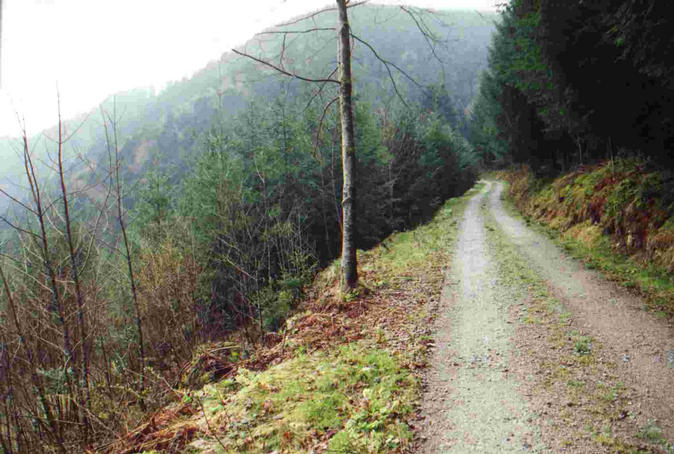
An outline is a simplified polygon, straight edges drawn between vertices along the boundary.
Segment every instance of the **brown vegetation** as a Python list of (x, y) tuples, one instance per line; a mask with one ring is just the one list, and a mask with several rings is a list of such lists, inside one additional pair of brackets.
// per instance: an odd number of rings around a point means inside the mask
[(659, 170), (640, 160), (619, 160), (579, 168), (552, 181), (544, 181), (536, 178), (526, 166), (498, 175), (510, 182), (510, 196), (523, 214), (559, 232), (566, 247), (585, 259), (590, 266), (600, 269), (629, 287), (636, 287), (645, 292), (657, 308), (674, 314), (674, 285), (671, 278), (674, 268), (674, 182), (670, 172)]

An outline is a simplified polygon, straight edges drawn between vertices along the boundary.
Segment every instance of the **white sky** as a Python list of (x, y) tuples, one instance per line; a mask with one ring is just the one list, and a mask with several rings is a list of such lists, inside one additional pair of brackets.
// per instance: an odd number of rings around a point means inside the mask
[[(67, 118), (90, 110), (110, 94), (137, 87), (162, 87), (166, 82), (187, 77), (233, 47), (244, 42), (257, 31), (301, 14), (332, 4), (333, 0), (2, 0), (2, 47), (0, 57), (0, 136), (18, 135), (17, 111), (25, 117), (29, 133), (37, 132), (56, 123), (56, 86), (60, 89), (63, 115)], [(451, 8), (493, 10), (495, 0), (408, 0), (403, 3), (433, 8)], [(380, 0), (379, 3), (401, 3), (393, 0)]]

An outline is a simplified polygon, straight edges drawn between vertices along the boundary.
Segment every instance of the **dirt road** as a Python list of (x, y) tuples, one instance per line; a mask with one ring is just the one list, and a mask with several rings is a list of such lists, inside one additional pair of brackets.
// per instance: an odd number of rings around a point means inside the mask
[(674, 436), (674, 329), (644, 310), (639, 299), (568, 258), (551, 242), (505, 211), (501, 199), (503, 185), (499, 182), (485, 182), (485, 188), (471, 199), (463, 215), (436, 322), (435, 349), (422, 405), (425, 421), (423, 453), (466, 452), (498, 453), (505, 452), (627, 452), (633, 451), (674, 452), (670, 442)]

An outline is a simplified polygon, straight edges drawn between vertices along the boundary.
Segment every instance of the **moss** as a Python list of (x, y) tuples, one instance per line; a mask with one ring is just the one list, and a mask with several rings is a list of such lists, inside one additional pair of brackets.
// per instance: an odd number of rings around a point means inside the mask
[(589, 356), (592, 351), (592, 342), (591, 338), (584, 336), (580, 336), (575, 340), (574, 345), (574, 351), (577, 355), (582, 356)]
[(655, 421), (650, 421), (639, 431), (638, 437), (656, 443), (662, 442), (664, 439), (662, 429), (657, 425)]
[(320, 396), (316, 399), (303, 402), (298, 406), (297, 410), (299, 418), (306, 421), (313, 427), (322, 430), (341, 427), (343, 423), (343, 419), (342, 415), (346, 407), (347, 398), (344, 394), (325, 388), (321, 392)]
[(397, 440), (400, 444), (410, 442), (411, 433), (400, 418), (412, 411), (419, 383), (405, 365), (404, 359), (380, 350), (373, 350), (365, 343), (352, 343), (328, 352), (317, 352), (312, 355), (301, 355), (258, 374), (242, 368), (236, 378), (239, 390), (231, 391), (231, 383), (226, 386), (211, 385), (204, 388), (203, 406), (213, 421), (227, 420), (227, 429), (221, 438), (228, 452), (268, 452), (279, 447), (292, 452), (307, 452), (306, 447), (314, 437), (328, 430), (348, 431), (348, 440), (342, 434), (334, 443), (344, 448), (359, 443), (365, 446), (377, 445), (382, 440)]
[(613, 165), (607, 163), (564, 175), (552, 181), (537, 180), (526, 167), (506, 172), (500, 172), (497, 176), (509, 181), (509, 194), (513, 202), (526, 218), (536, 221), (570, 253), (586, 262), (588, 268), (599, 270), (626, 287), (640, 290), (646, 297), (650, 308), (669, 317), (674, 316), (674, 220), (672, 206), (668, 201), (674, 197), (661, 172), (648, 169), (642, 161), (632, 160), (617, 160)]

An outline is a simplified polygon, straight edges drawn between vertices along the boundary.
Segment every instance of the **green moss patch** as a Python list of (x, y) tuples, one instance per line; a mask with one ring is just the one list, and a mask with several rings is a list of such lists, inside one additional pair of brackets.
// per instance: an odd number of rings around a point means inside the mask
[(411, 432), (403, 419), (412, 411), (418, 388), (418, 378), (404, 365), (409, 362), (397, 355), (373, 348), (364, 341), (341, 346), (330, 352), (317, 352), (311, 355), (299, 355), (261, 373), (256, 373), (242, 369), (234, 380), (237, 390), (231, 391), (231, 383), (206, 386), (199, 398), (211, 425), (218, 428), (220, 443), (210, 443), (211, 447), (227, 452), (267, 453), (276, 450), (299, 453), (308, 452), (321, 444), (358, 447), (354, 452), (382, 452), (409, 444), (411, 440)]
[(646, 296), (649, 308), (664, 317), (674, 317), (674, 188), (670, 178), (662, 172), (648, 169), (644, 163), (636, 160), (623, 160), (596, 166), (562, 176), (552, 181), (539, 180), (526, 168), (508, 172), (499, 172), (497, 176), (508, 181), (510, 199), (527, 219), (534, 220), (572, 255), (584, 261), (588, 268), (600, 270), (608, 277), (619, 282), (625, 287), (637, 289)]

